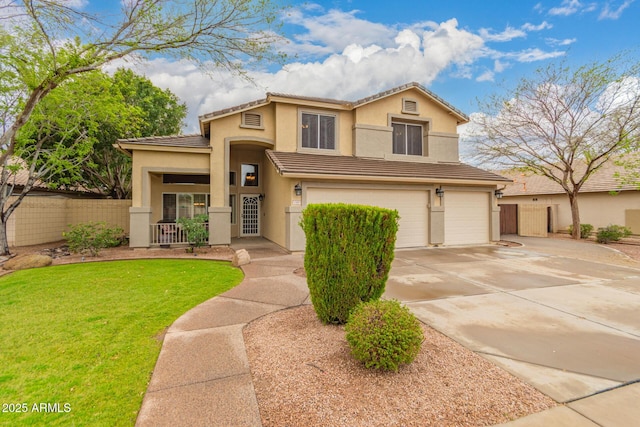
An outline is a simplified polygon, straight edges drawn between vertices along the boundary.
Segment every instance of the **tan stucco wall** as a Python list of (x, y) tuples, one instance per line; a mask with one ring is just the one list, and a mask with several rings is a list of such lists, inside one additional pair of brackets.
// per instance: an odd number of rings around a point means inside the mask
[(294, 197), (294, 192), (293, 188), (297, 181), (290, 179), (281, 177), (270, 162), (266, 162), (263, 176), (267, 190), (262, 207), (263, 217), (263, 236), (283, 247), (287, 247), (286, 236), (286, 229), (285, 212), (286, 208), (290, 206)]
[(388, 126), (387, 114), (402, 115), (403, 98), (416, 100), (418, 103), (418, 114), (405, 116), (412, 117), (430, 118), (432, 125), (430, 131), (455, 134), (457, 131), (457, 120), (438, 104), (434, 102), (429, 98), (416, 89), (411, 89), (358, 107), (355, 111), (356, 113), (355, 117), (356, 123), (361, 124), (384, 126)]
[(208, 173), (209, 169), (209, 153), (194, 153), (184, 152), (177, 150), (172, 152), (162, 151), (158, 152), (154, 151), (136, 150), (132, 163), (132, 187), (134, 190), (132, 193), (132, 206), (137, 207), (141, 207), (145, 205), (143, 198), (144, 194), (142, 190), (145, 186), (145, 182), (149, 180), (149, 172), (195, 173)]
[(14, 212), (10, 218), (11, 226), (8, 230), (8, 238), (10, 246), (25, 246), (59, 241), (64, 239), (62, 233), (69, 229), (68, 225), (90, 222), (105, 222), (111, 226), (119, 226), (129, 233), (129, 208), (131, 204), (131, 200), (73, 199), (54, 197), (29, 196), (22, 201), (20, 205)]
[[(640, 209), (640, 192), (634, 191), (626, 191), (615, 195), (604, 193), (581, 193), (578, 200), (581, 222), (591, 224), (597, 229), (611, 224), (626, 225), (625, 210)], [(511, 196), (502, 198), (499, 204), (541, 204), (549, 206), (557, 206), (556, 230), (561, 231), (566, 230), (572, 222), (569, 201), (567, 195), (544, 195), (542, 196)], [(640, 230), (633, 229), (634, 234), (640, 234)]]

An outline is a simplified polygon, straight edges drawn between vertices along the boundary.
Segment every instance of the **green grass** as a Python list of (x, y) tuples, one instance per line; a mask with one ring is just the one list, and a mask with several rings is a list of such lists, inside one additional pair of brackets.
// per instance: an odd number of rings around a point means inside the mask
[[(19, 271), (0, 279), (0, 421), (0, 425), (47, 425), (108, 426), (133, 425), (161, 347), (158, 335), (182, 314), (198, 304), (237, 285), (242, 279), (242, 272), (226, 263), (201, 260), (162, 260), (156, 259), (76, 264)], [(41, 403), (50, 403), (49, 410), (59, 409), (60, 413), (35, 412)], [(9, 413), (25, 403), (27, 413)]]

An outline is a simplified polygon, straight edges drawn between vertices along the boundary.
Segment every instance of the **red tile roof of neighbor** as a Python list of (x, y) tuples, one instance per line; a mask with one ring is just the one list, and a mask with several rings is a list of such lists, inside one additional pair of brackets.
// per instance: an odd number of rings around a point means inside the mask
[(413, 179), (424, 181), (453, 180), (463, 180), (501, 182), (506, 184), (511, 179), (461, 163), (434, 163), (395, 161), (376, 159), (370, 159), (347, 156), (340, 156), (287, 152), (281, 152), (266, 150), (266, 155), (276, 168), (280, 174), (293, 176), (308, 174), (332, 176), (332, 175), (360, 177), (384, 177), (388, 178)]
[[(500, 174), (513, 180), (513, 184), (508, 185), (503, 192), (505, 196), (539, 195), (550, 194), (564, 194), (565, 192), (559, 184), (544, 176), (516, 171), (499, 171)], [(638, 190), (638, 185), (623, 182), (620, 178), (616, 177), (616, 173), (623, 175), (629, 172), (624, 167), (615, 165), (613, 162), (608, 162), (593, 174), (585, 183), (579, 192), (584, 193)]]

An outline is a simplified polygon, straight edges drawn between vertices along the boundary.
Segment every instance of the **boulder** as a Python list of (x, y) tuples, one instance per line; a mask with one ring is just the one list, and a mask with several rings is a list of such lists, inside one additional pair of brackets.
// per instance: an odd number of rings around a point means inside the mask
[(241, 249), (236, 251), (233, 257), (232, 264), (237, 267), (251, 263), (249, 254), (245, 249)]
[(10, 259), (3, 264), (3, 270), (21, 270), (33, 268), (42, 267), (48, 266), (52, 264), (52, 257), (46, 255), (36, 254), (27, 254), (23, 255), (20, 255)]

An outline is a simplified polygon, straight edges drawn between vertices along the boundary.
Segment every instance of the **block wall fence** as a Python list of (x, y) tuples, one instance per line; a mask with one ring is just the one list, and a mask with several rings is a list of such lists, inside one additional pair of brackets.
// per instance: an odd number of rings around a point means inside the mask
[(63, 240), (62, 233), (68, 230), (70, 225), (89, 222), (105, 222), (112, 226), (119, 226), (129, 233), (129, 209), (131, 205), (131, 200), (91, 199), (74, 199), (51, 196), (27, 196), (9, 218), (7, 228), (8, 242), (10, 246), (27, 246), (55, 242)]

